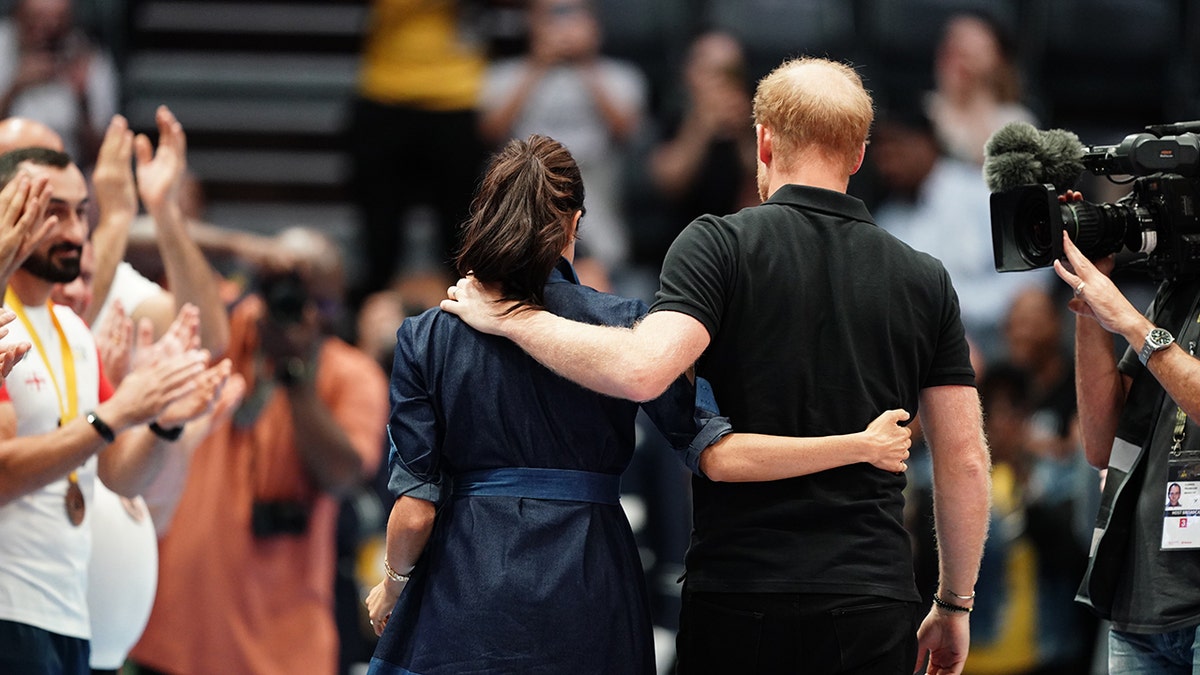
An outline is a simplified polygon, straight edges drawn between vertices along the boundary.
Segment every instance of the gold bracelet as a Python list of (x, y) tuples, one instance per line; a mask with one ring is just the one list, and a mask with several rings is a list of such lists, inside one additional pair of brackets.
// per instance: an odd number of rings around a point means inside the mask
[(398, 573), (395, 569), (391, 567), (385, 556), (383, 563), (385, 574), (391, 581), (399, 583), (406, 583), (410, 580), (410, 576)]

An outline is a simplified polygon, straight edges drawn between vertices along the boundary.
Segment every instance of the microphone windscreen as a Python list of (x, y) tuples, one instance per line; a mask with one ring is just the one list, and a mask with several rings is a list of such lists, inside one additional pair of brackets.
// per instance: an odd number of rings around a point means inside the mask
[(1010, 122), (993, 133), (986, 143), (984, 149), (985, 159), (1013, 152), (1025, 152), (1037, 155), (1041, 148), (1041, 131), (1028, 122)]
[(1084, 152), (1083, 144), (1075, 133), (1060, 129), (1053, 129), (1042, 132), (1043, 151), (1040, 157), (1044, 167), (1043, 182), (1052, 183), (1059, 192), (1072, 188), (1085, 169), (1082, 160)]
[(1024, 152), (1010, 152), (997, 156), (990, 157), (985, 160), (983, 171), (985, 183), (991, 192), (1000, 192), (1024, 185), (1037, 184), (1043, 182), (1042, 176), (1044, 171), (1042, 164), (1032, 153)]
[(1041, 141), (1041, 132), (1031, 124), (1024, 122), (1010, 122), (994, 132), (985, 144), (983, 173), (986, 185), (993, 192), (1003, 191), (1022, 185), (1041, 182), (1042, 165), (1039, 157), (1044, 153)]

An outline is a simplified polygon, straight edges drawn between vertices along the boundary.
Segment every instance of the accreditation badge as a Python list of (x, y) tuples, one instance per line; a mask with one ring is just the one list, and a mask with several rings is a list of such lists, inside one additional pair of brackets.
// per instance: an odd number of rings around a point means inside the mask
[(1200, 548), (1200, 451), (1181, 451), (1171, 453), (1168, 462), (1167, 480), (1163, 488), (1164, 514), (1162, 539), (1161, 550), (1180, 550)]

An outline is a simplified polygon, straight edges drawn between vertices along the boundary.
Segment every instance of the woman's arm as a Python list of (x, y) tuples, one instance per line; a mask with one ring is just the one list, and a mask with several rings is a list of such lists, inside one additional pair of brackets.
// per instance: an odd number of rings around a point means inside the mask
[(381, 635), (393, 608), (407, 582), (407, 577), (422, 553), (432, 531), (436, 512), (432, 502), (401, 495), (394, 503), (387, 526), (385, 562), (385, 578), (370, 591), (365, 601), (372, 626), (377, 635)]
[(725, 436), (701, 452), (699, 466), (708, 479), (720, 482), (750, 482), (779, 480), (810, 474), (845, 465), (866, 462), (886, 471), (904, 472), (911, 444), (911, 430), (899, 424), (908, 419), (910, 414), (902, 410), (888, 410), (874, 420), (864, 431), (845, 435), (803, 438), (743, 433), (733, 433)]

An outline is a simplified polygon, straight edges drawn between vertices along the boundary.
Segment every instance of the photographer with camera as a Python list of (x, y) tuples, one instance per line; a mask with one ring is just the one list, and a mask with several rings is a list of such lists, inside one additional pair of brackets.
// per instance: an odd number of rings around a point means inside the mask
[[(1165, 517), (1161, 497), (1169, 483), (1180, 482), (1181, 463), (1200, 454), (1200, 437), (1192, 420), (1200, 411), (1200, 362), (1193, 357), (1200, 331), (1196, 309), (1200, 306), (1200, 281), (1195, 279), (1165, 280), (1145, 316), (1138, 312), (1107, 277), (1114, 265), (1112, 256), (1091, 262), (1064, 233), (1063, 244), (1067, 262), (1054, 261), (1055, 272), (1076, 292), (1068, 306), (1076, 313), (1077, 392), (1083, 440), (1089, 463), (1108, 472), (1097, 528), (1099, 537), (1077, 598), (1113, 622), (1109, 643), (1110, 673), (1191, 673), (1200, 656), (1195, 646), (1200, 635), (1200, 559), (1194, 537), (1186, 537), (1189, 517)], [(1130, 345), (1119, 363), (1114, 356), (1114, 335), (1123, 337)]]
[(160, 540), (160, 585), (147, 629), (132, 656), (149, 673), (285, 672), (334, 673), (339, 644), (334, 618), (335, 531), (339, 497), (374, 474), (381, 456), (382, 431), (388, 416), (386, 377), (372, 358), (331, 335), (332, 321), (342, 302), (343, 271), (338, 246), (314, 231), (295, 227), (275, 237), (276, 258), (259, 266), (257, 292), (244, 297), (232, 308), (229, 357), (248, 385), (244, 401), (229, 419), (217, 425), (196, 451), (171, 529)]
[[(1163, 495), (1176, 483), (1185, 502), (1200, 492), (1200, 435), (1192, 418), (1200, 412), (1200, 364), (1194, 357), (1200, 331), (1200, 225), (1195, 213), (1200, 156), (1200, 123), (1153, 125), (1113, 146), (1082, 146), (1073, 133), (1010, 125), (989, 139), (985, 174), (994, 193), (991, 198), (996, 269), (1004, 272), (1050, 266), (1075, 292), (1068, 305), (1076, 315), (1076, 385), (1082, 441), (1088, 462), (1107, 472), (1088, 565), (1076, 599), (1110, 622), (1109, 667), (1111, 673), (1191, 673), (1200, 662), (1200, 565), (1200, 512), (1163, 505)], [(1070, 188), (1084, 169), (1103, 176), (1130, 176), (1131, 193), (1114, 203), (1090, 204)], [(1119, 259), (1122, 267), (1144, 271), (1161, 285), (1144, 316), (1109, 279)], [(1118, 361), (1113, 336), (1120, 336), (1130, 345)]]

